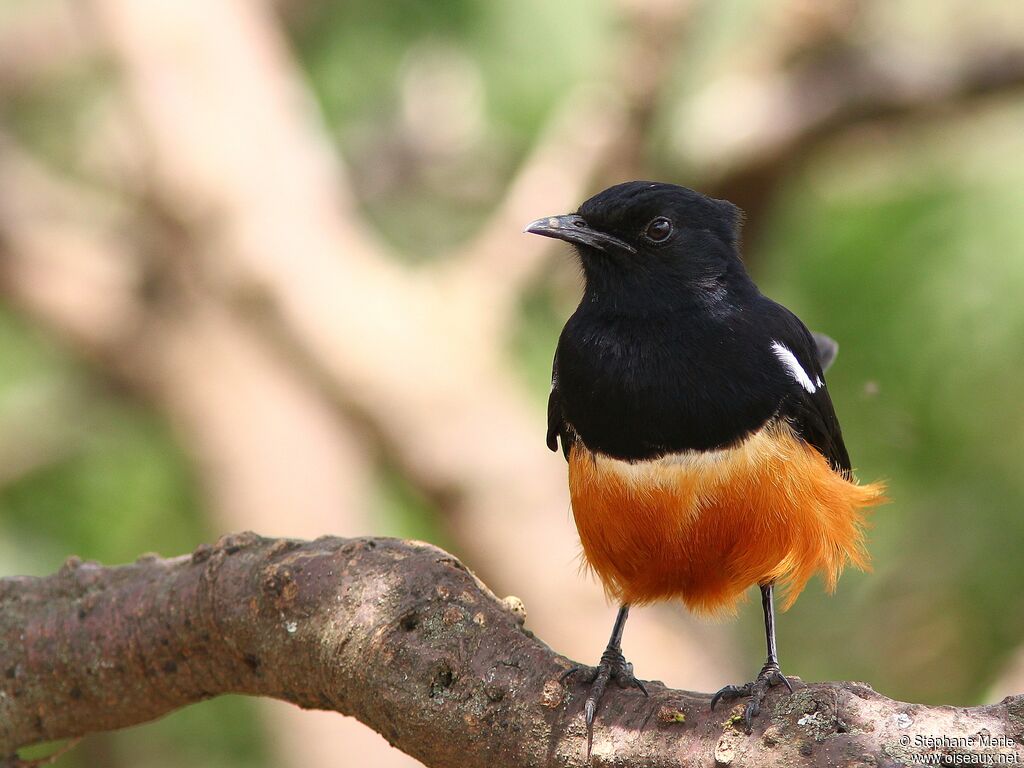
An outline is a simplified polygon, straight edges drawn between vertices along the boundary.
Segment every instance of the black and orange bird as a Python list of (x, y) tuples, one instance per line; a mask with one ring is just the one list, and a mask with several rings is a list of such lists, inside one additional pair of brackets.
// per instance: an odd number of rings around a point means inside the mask
[(722, 687), (710, 703), (749, 697), (744, 713), (748, 731), (768, 689), (779, 683), (793, 690), (780, 668), (775, 643), (774, 587), (785, 590), (784, 609), (789, 607), (816, 571), (830, 591), (847, 562), (865, 568), (864, 510), (883, 501), (883, 486), (856, 482), (823, 374), (836, 348), (829, 338), (812, 334), (792, 312), (762, 294), (744, 269), (739, 250), (741, 212), (736, 206), (676, 185), (639, 181), (613, 186), (583, 203), (576, 213), (543, 218), (529, 224), (525, 231), (573, 244), (586, 282), (581, 303), (563, 328), (555, 353), (548, 413), (547, 445), (566, 456), (571, 503), (586, 562), (620, 607), (608, 645), (596, 668), (588, 668), (590, 687), (585, 706), (588, 731), (609, 680), (646, 690), (624, 658), (620, 639), (631, 606), (676, 599), (698, 614), (731, 613), (750, 586), (761, 588), (768, 657), (753, 683)]

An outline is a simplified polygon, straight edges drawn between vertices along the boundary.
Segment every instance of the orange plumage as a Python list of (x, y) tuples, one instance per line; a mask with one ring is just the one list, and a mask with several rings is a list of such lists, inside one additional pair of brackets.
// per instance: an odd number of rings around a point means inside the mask
[(745, 590), (753, 584), (775, 582), (786, 588), (785, 608), (789, 607), (814, 573), (821, 572), (830, 591), (847, 561), (864, 570), (869, 564), (863, 541), (864, 510), (885, 500), (882, 483), (860, 485), (833, 471), (824, 457), (795, 434), (787, 422), (776, 419), (735, 447), (707, 452), (694, 451), (630, 463), (589, 451), (577, 441), (569, 456), (569, 481), (573, 512), (587, 562), (599, 576), (608, 594), (622, 603), (639, 604), (678, 597), (695, 612), (712, 613), (733, 610)]

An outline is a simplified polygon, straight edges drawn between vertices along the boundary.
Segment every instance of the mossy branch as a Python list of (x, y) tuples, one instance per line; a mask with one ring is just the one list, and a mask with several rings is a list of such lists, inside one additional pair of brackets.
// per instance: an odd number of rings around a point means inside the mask
[[(17, 577), (0, 580), (0, 753), (14, 766), (19, 747), (139, 724), (191, 703), (228, 692), (273, 697), (304, 707), (331, 710), (356, 717), (429, 766), (585, 766), (584, 684), (559, 684), (559, 676), (571, 664), (525, 629), (523, 604), (515, 598), (498, 599), (454, 557), (427, 544), (389, 539), (321, 538), (311, 542), (262, 538), (246, 532), (171, 560), (148, 555), (127, 566), (105, 567), (71, 558), (57, 574), (44, 578)], [(742, 730), (738, 707), (709, 712), (709, 695), (673, 690), (651, 682), (649, 699), (636, 690), (609, 690), (599, 712), (591, 761), (594, 766), (791, 765), (908, 764), (916, 753), (1010, 755), (1024, 739), (1024, 696), (977, 708), (933, 707), (894, 702), (861, 683), (800, 684), (792, 696), (776, 690), (750, 736)], [(934, 748), (919, 748), (920, 739), (948, 739)]]

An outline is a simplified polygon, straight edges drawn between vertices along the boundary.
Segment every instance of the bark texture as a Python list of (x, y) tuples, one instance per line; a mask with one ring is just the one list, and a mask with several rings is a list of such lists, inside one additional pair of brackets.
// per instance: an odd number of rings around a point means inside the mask
[[(141, 723), (196, 701), (228, 692), (279, 698), (305, 708), (332, 710), (356, 717), (429, 766), (585, 766), (586, 740), (581, 709), (586, 688), (579, 682), (561, 685), (558, 677), (571, 664), (524, 628), (525, 610), (518, 598), (499, 599), (454, 557), (428, 544), (388, 539), (324, 537), (311, 542), (263, 538), (245, 532), (171, 560), (146, 555), (130, 566), (106, 567), (72, 558), (57, 574), (44, 578), (17, 577), (0, 580), (0, 754), (13, 764), (18, 747)], [(594, 766), (791, 765), (817, 766), (913, 764), (915, 754), (931, 752), (956, 765), (986, 752), (989, 764), (1010, 760), (1024, 737), (1024, 696), (1010, 697), (998, 704), (972, 708), (913, 705), (890, 700), (862, 683), (799, 684), (792, 696), (775, 690), (750, 736), (743, 732), (738, 706), (709, 712), (709, 695), (673, 690), (652, 682), (648, 699), (636, 690), (610, 689), (599, 711), (591, 761)], [(952, 742), (929, 750), (916, 746), (918, 737)], [(984, 746), (985, 738), (1003, 745)]]

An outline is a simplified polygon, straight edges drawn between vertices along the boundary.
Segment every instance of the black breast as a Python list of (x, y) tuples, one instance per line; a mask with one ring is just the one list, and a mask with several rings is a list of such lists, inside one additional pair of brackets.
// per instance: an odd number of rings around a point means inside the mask
[(686, 450), (707, 450), (731, 445), (760, 427), (777, 412), (789, 385), (761, 332), (745, 324), (743, 316), (715, 319), (699, 313), (656, 318), (600, 316), (581, 307), (564, 328), (557, 352), (556, 385), (563, 418), (588, 448), (619, 458), (635, 460)]

